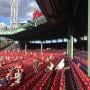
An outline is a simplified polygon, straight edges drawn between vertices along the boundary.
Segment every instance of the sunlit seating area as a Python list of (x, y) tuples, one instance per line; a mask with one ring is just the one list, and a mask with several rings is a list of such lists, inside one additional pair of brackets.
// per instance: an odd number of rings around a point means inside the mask
[[(79, 61), (76, 56), (76, 61), (75, 63), (74, 60), (70, 59), (70, 57), (66, 55), (62, 55), (64, 54), (56, 51), (54, 52), (52, 52), (46, 51), (42, 53), (37, 51), (31, 51), (33, 52), (28, 51), (26, 52), (22, 50), (23, 51), (19, 50), (21, 51), (1, 51), (0, 54), (1, 58), (0, 63), (1, 64), (0, 69), (0, 77), (1, 75), (0, 81), (3, 75), (4, 77), (14, 68), (18, 65), (22, 65), (23, 71), (22, 79), (21, 80), (19, 84), (15, 83), (15, 80), (13, 76), (5, 86), (3, 85), (0, 86), (0, 90), (32, 90), (65, 90), (63, 89), (67, 88), (67, 90), (90, 90), (87, 88), (90, 88), (90, 80), (87, 76), (87, 75), (81, 67), (76, 63), (77, 62), (83, 65), (87, 66), (86, 60), (84, 61)], [(49, 61), (48, 63), (47, 58), (51, 55), (53, 55), (54, 58), (53, 58), (52, 62), (55, 66), (55, 70), (47, 70), (46, 72), (46, 69), (49, 64)], [(33, 62), (37, 57), (40, 60), (40, 64), (38, 68), (38, 72), (39, 73), (35, 74), (33, 66)], [(56, 68), (59, 63), (63, 58), (65, 66), (60, 69)]]

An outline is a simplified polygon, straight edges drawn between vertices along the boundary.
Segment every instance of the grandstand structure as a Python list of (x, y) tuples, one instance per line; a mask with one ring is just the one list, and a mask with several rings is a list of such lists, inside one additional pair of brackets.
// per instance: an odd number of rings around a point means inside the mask
[[(24, 73), (23, 75), (24, 77), (19, 84), (12, 85), (12, 83), (15, 80), (11, 80), (9, 84), (6, 86), (2, 86), (1, 85), (0, 90), (47, 90), (90, 90), (90, 39), (90, 0), (40, 0), (36, 0), (36, 1), (40, 8), (42, 12), (42, 13), (37, 11), (41, 16), (44, 15), (46, 19), (47, 20), (43, 23), (37, 21), (37, 23), (35, 22), (38, 17), (38, 16), (34, 14), (37, 18), (36, 17), (35, 21), (29, 22), (26, 24), (19, 26), (16, 28), (12, 28), (8, 30), (0, 30), (0, 36), (8, 38), (18, 42), (17, 44), (13, 43), (9, 48), (8, 46), (8, 50), (2, 51), (0, 53), (1, 59), (5, 58), (5, 61), (1, 67), (0, 65), (0, 72), (2, 72), (1, 75), (6, 75), (9, 71), (9, 69), (11, 69), (16, 66), (15, 65), (19, 64), (23, 64)], [(35, 59), (39, 59), (41, 63), (40, 64), (37, 70), (38, 71), (37, 75), (34, 71), (33, 67), (33, 63)], [(54, 69), (47, 72), (47, 66), (51, 63), (46, 59), (50, 58), (51, 55), (54, 58), (50, 61), (54, 64)], [(74, 39), (78, 40), (76, 41), (78, 42), (74, 42)], [(34, 42), (39, 41), (39, 44)], [(63, 65), (60, 65), (61, 61)], [(86, 40), (85, 36), (86, 37), (88, 38)], [(62, 68), (59, 66), (63, 66)], [(49, 43), (45, 43), (48, 42), (49, 40)], [(39, 20), (42, 21), (44, 20)], [(88, 27), (87, 25), (88, 22)], [(63, 42), (58, 42), (61, 41)]]

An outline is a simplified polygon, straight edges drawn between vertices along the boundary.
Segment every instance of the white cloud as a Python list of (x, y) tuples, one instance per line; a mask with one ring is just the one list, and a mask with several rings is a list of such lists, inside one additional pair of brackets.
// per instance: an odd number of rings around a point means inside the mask
[(1, 21), (0, 25), (6, 26), (6, 24), (2, 22)]
[(33, 1), (28, 4), (28, 9), (32, 9), (30, 10), (35, 9), (36, 9), (40, 10), (36, 2), (37, 1)]
[(20, 19), (19, 22), (22, 23), (27, 23), (27, 20), (25, 19)]
[(27, 12), (26, 17), (28, 17), (32, 18), (33, 12)]

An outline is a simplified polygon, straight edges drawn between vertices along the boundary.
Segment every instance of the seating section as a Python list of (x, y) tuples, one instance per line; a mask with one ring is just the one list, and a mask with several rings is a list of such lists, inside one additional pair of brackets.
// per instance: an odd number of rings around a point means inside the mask
[(81, 68), (84, 72), (85, 73), (87, 74), (88, 70), (87, 72), (87, 64), (88, 66), (87, 57), (87, 52), (83, 51), (78, 51), (74, 53), (74, 59), (73, 60), (75, 63), (76, 64)]
[(61, 73), (62, 71), (61, 70), (57, 70), (56, 73), (55, 77), (53, 81), (53, 83), (51, 89), (52, 90), (56, 90), (54, 89), (58, 90), (60, 86)]
[(71, 70), (75, 79), (78, 86), (79, 90), (88, 90), (89, 84), (89, 79), (83, 71), (71, 60), (68, 60)]
[[(64, 52), (53, 52), (45, 51), (42, 53), (41, 53), (38, 51), (33, 52), (35, 51), (29, 52), (31, 51), (26, 52), (22, 51), (17, 51), (9, 52), (1, 51), (0, 54), (1, 58), (0, 62), (3, 64), (0, 67), (0, 76), (3, 75), (7, 74), (9, 71), (9, 69), (12, 69), (16, 65), (20, 63), (22, 63), (24, 71), (23, 79), (22, 80), (20, 84), (17, 84), (13, 86), (9, 86), (15, 81), (13, 81), (7, 86), (0, 86), (0, 90), (90, 90), (90, 80), (87, 75), (83, 70), (82, 68), (78, 66), (78, 64), (79, 62), (81, 66), (86, 66), (87, 68), (87, 61), (83, 60), (80, 60), (76, 55), (73, 60), (68, 56), (64, 56), (62, 53)], [(55, 68), (64, 57), (65, 66), (61, 69), (57, 69), (49, 70), (46, 71), (47, 67), (49, 64), (50, 63), (46, 61), (47, 59), (51, 54), (54, 56), (54, 60), (53, 58), (52, 62), (55, 66)], [(33, 61), (38, 58), (40, 60), (40, 64), (38, 68), (38, 72), (36, 75), (33, 68)]]

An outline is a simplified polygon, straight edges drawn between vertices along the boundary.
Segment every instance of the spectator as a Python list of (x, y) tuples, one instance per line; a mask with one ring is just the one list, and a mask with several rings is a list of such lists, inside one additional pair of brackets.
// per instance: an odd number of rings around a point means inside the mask
[(17, 72), (17, 69), (13, 67), (12, 70), (12, 77), (14, 77), (16, 72)]
[(48, 66), (47, 67), (49, 70), (53, 70), (54, 68), (54, 64), (50, 61)]
[(53, 60), (54, 58), (55, 57), (51, 54), (49, 57), (50, 60)]
[(20, 83), (22, 79), (22, 75), (23, 77), (21, 70), (19, 70), (15, 73), (15, 77), (14, 78), (16, 79), (15, 83)]
[(19, 63), (15, 66), (15, 68), (20, 69), (24, 68), (23, 67), (23, 66), (21, 62)]
[(37, 73), (38, 73), (38, 69), (40, 62), (38, 58), (35, 60), (34, 60), (33, 64), (34, 72)]
[(52, 71), (54, 74), (55, 70), (55, 67), (53, 63), (49, 60), (50, 61), (46, 61), (48, 62), (48, 66), (46, 67), (45, 72)]
[(48, 56), (46, 59), (46, 62), (49, 62), (50, 60)]
[(8, 81), (5, 76), (1, 76), (0, 81), (0, 86), (7, 86), (8, 85)]
[(8, 73), (6, 76), (6, 80), (7, 80), (9, 84), (11, 79), (11, 76), (12, 78), (11, 73)]

